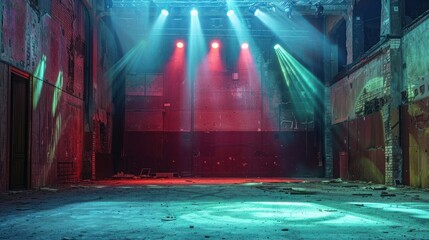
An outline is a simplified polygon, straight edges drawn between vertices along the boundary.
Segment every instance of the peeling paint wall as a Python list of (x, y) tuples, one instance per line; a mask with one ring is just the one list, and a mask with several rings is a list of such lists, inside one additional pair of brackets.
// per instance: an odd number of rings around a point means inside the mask
[(405, 180), (412, 186), (425, 188), (429, 187), (429, 156), (428, 152), (429, 112), (428, 104), (429, 90), (429, 57), (428, 59), (429, 51), (429, 19), (426, 19), (406, 33), (403, 39), (403, 50), (404, 72), (403, 71), (404, 82), (402, 87), (403, 93), (403, 100), (408, 103), (405, 109), (403, 119), (403, 135), (407, 134), (402, 141), (404, 158), (407, 159), (406, 170), (406, 176), (410, 178)]
[(381, 112), (377, 112), (358, 119), (353, 120), (348, 123), (348, 130), (349, 134), (348, 139), (348, 152), (349, 156), (348, 171), (348, 178), (354, 180), (359, 180), (370, 181), (376, 183), (385, 183), (385, 142), (384, 131), (379, 129), (383, 129), (383, 120), (382, 122)]
[(380, 110), (382, 104), (382, 100), (389, 92), (389, 83), (385, 82), (383, 74), (384, 72), (383, 66), (384, 62), (388, 58), (387, 54), (383, 54), (368, 62), (354, 72), (333, 85), (332, 86), (332, 123), (338, 123), (372, 113)]
[(41, 42), (41, 28), (39, 22), (39, 17), (36, 11), (23, 1), (6, 1), (3, 3), (2, 34), (2, 41), (1, 58), (5, 61), (9, 62), (18, 67), (26, 71), (31, 72), (36, 67), (37, 61), (41, 56), (41, 50), (40, 46)]
[(427, 87), (429, 83), (429, 72), (428, 68), (429, 64), (429, 57), (428, 59), (429, 49), (426, 47), (429, 43), (429, 35), (428, 31), (429, 27), (429, 20), (426, 20), (405, 34), (402, 41), (403, 45), (404, 78), (403, 90), (407, 90), (408, 96), (406, 101), (416, 101), (424, 98), (429, 97), (429, 90)]
[(405, 160), (405, 182), (411, 186), (425, 188), (429, 187), (429, 156), (428, 151), (429, 141), (429, 100), (427, 97), (426, 99), (411, 103), (405, 107), (402, 126), (407, 131), (404, 131), (403, 148), (403, 152)]
[(384, 183), (385, 171), (385, 146), (384, 131), (379, 131), (383, 128), (383, 124), (380, 111), (375, 113), (333, 125), (332, 130), (333, 139), (332, 143), (333, 159), (333, 176), (337, 178), (371, 181), (375, 183)]
[(332, 101), (332, 123), (339, 126), (333, 128), (334, 142), (333, 140), (334, 176), (340, 178), (341, 170), (341, 154), (346, 154), (348, 162), (346, 172), (342, 177), (353, 179), (365, 180), (380, 183), (385, 183), (385, 149), (386, 145), (385, 138), (386, 134), (385, 129), (385, 120), (381, 111), (389, 100), (390, 88), (390, 45), (383, 46), (382, 51), (378, 53), (373, 57), (366, 60), (357, 68), (331, 87)]
[[(34, 188), (47, 185), (53, 185), (63, 182), (71, 182), (80, 180), (83, 149), (83, 81), (84, 69), (83, 65), (85, 44), (84, 33), (83, 5), (78, 1), (65, 1), (56, 0), (49, 2), (39, 1), (39, 6), (33, 6), (26, 1), (2, 1), (1, 59), (8, 67), (2, 69), (2, 76), (7, 76), (10, 66), (31, 74), (31, 92), (30, 96), (32, 109), (30, 132), (31, 151), (30, 164), (30, 186)], [(2, 173), (1, 189), (8, 189), (8, 182), (9, 170), (5, 167), (10, 159), (3, 154), (10, 144), (2, 144), (0, 149), (2, 153), (0, 166)], [(8, 92), (10, 87), (6, 83), (10, 80), (8, 76), (1, 79), (4, 92)], [(1, 123), (1, 133), (9, 131), (7, 124)], [(1, 99), (1, 107), (10, 105), (7, 100)], [(2, 119), (8, 119), (9, 115), (2, 115)], [(3, 138), (8, 134), (2, 134)]]
[[(338, 177), (339, 171), (339, 155), (341, 151), (347, 152), (349, 161), (348, 169), (349, 177), (359, 179), (382, 182), (381, 175), (385, 174), (386, 185), (403, 178), (404, 183), (417, 187), (427, 187), (429, 183), (427, 144), (428, 117), (427, 100), (429, 96), (429, 61), (427, 57), (429, 53), (427, 46), (429, 45), (429, 21), (427, 16), (407, 31), (402, 39), (392, 39), (386, 42), (373, 56), (368, 62), (360, 63), (343, 79), (332, 86), (332, 120), (335, 136), (346, 136), (347, 140), (346, 147), (342, 146), (342, 141), (334, 142), (334, 172)], [(348, 150), (353, 148), (353, 144), (358, 144), (358, 148), (372, 150), (357, 155)], [(368, 126), (357, 124), (367, 119), (372, 119)], [(377, 136), (368, 133), (367, 126), (377, 132)], [(371, 164), (363, 166), (355, 165), (364, 160)], [(401, 110), (396, 108), (398, 100), (402, 100)], [(376, 141), (373, 146), (364, 143), (369, 141)], [(398, 60), (402, 51), (402, 65)], [(383, 155), (383, 151), (385, 168), (383, 173)], [(360, 141), (352, 141), (355, 136)], [(378, 134), (382, 132), (383, 128), (384, 137)], [(368, 176), (369, 172), (373, 172), (372, 176)], [(396, 143), (400, 139), (401, 143)], [(344, 127), (345, 123), (348, 127)]]
[[(119, 58), (118, 43), (116, 42), (114, 34), (107, 24), (101, 19), (97, 21), (96, 38), (96, 57), (95, 70), (96, 72), (93, 84), (93, 104), (92, 109), (94, 109), (94, 113), (88, 113), (92, 118), (92, 126), (87, 131), (91, 132), (91, 139), (85, 139), (85, 141), (91, 141), (91, 147), (90, 149), (92, 158), (91, 170), (96, 178), (111, 177), (114, 173), (112, 150), (112, 137), (113, 119), (112, 92), (116, 91), (114, 81), (122, 81), (119, 79), (111, 79), (108, 75), (111, 66), (113, 66)], [(88, 156), (87, 152), (84, 156)]]

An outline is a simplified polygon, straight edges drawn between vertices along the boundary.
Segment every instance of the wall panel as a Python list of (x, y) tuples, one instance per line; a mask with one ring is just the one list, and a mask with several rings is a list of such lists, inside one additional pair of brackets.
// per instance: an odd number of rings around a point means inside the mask
[[(47, 185), (55, 185), (62, 182), (80, 181), (81, 174), (83, 127), (83, 78), (84, 74), (83, 59), (85, 45), (83, 7), (80, 2), (54, 0), (49, 4), (38, 1), (43, 10), (52, 14), (42, 14), (27, 1), (2, 1), (2, 18), (1, 41), (2, 51), (0, 57), (5, 64), (0, 72), (6, 74), (9, 65), (27, 73), (31, 76), (31, 123), (30, 142), (31, 187), (36, 188)], [(1, 144), (0, 149), (1, 154), (7, 154), (7, 146)], [(1, 106), (7, 108), (10, 104), (1, 98)], [(10, 86), (0, 87), (1, 91), (10, 92)], [(6, 179), (9, 174), (6, 170), (2, 175)], [(2, 84), (11, 79), (1, 78)], [(2, 181), (2, 189), (7, 188)], [(8, 94), (0, 94), (4, 97), (8, 97)], [(1, 131), (2, 136), (7, 136)], [(0, 171), (5, 170), (1, 166)], [(2, 162), (6, 160), (2, 157)]]

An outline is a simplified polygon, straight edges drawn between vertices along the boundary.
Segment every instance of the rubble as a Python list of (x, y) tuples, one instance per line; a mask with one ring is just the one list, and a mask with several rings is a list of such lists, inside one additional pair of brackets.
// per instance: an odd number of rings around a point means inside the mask
[(371, 186), (367, 187), (367, 189), (378, 190), (387, 190), (387, 187), (383, 185), (374, 185), (376, 186)]
[(381, 192), (380, 196), (383, 197), (394, 197), (397, 195), (395, 194), (394, 194), (383, 191), (384, 192)]
[[(346, 184), (326, 184), (316, 180), (303, 184), (297, 182), (273, 182), (262, 179), (257, 181), (259, 185), (244, 185), (249, 179), (235, 180), (221, 180), (191, 178), (159, 179), (120, 179), (70, 184), (77, 187), (62, 188), (54, 195), (46, 191), (26, 191), (22, 194), (0, 196), (0, 219), (4, 220), (0, 225), (0, 239), (32, 239), (36, 238), (57, 239), (68, 237), (75, 239), (112, 239), (203, 239), (207, 236), (212, 239), (295, 239), (344, 239), (348, 238), (361, 239), (426, 239), (429, 228), (425, 221), (429, 204), (429, 193), (418, 189), (404, 188), (393, 190), (375, 190), (366, 188), (380, 186), (353, 182)], [(342, 187), (345, 185), (354, 185), (358, 188)]]
[(343, 183), (343, 180), (341, 178), (337, 178), (337, 179), (330, 180), (330, 183)]
[(371, 196), (374, 194), (368, 193), (354, 193), (351, 195), (356, 196), (364, 196), (362, 197)]
[(40, 190), (42, 191), (57, 192), (58, 192), (58, 189), (46, 187), (41, 187)]
[(314, 191), (304, 188), (291, 188), (290, 192), (288, 193), (296, 195), (299, 194), (304, 194), (302, 195), (311, 194), (316, 194), (316, 191)]
[(118, 172), (118, 173), (112, 176), (112, 178), (117, 179), (138, 179), (138, 177), (133, 174), (126, 174), (122, 172)]
[(167, 216), (161, 219), (163, 221), (172, 221), (176, 220), (176, 217), (172, 216)]

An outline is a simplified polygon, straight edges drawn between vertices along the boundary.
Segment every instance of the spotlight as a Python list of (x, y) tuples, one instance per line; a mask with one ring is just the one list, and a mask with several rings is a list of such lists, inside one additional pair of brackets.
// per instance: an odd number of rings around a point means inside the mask
[(316, 4), (316, 11), (315, 15), (318, 17), (321, 17), (323, 15), (324, 9), (323, 5), (319, 2), (319, 3)]
[(245, 42), (246, 43), (242, 43), (241, 46), (242, 49), (248, 49), (249, 48), (249, 44)]
[(285, 14), (287, 18), (291, 19), (292, 17), (292, 7), (290, 6), (285, 6), (284, 11)]
[(254, 15), (255, 16), (256, 16), (260, 15), (261, 11), (259, 8), (255, 10)]
[(168, 16), (169, 15), (169, 11), (165, 9), (162, 9), (161, 14), (165, 16)]
[(215, 42), (212, 42), (211, 47), (215, 49), (218, 49), (220, 45), (219, 44), (217, 41), (213, 41)]
[(295, 5), (297, 1), (293, 0), (287, 0), (289, 1), (285, 1), (281, 4), (281, 8), (279, 9), (282, 9), (285, 14), (287, 18), (291, 19), (292, 17), (292, 13)]
[(280, 47), (279, 43), (278, 45), (277, 43), (274, 47), (275, 50), (279, 49)]
[(198, 11), (194, 8), (193, 8), (190, 13), (192, 17), (193, 16), (198, 16)]
[(269, 10), (274, 13), (278, 10), (277, 9), (272, 3), (268, 3), (267, 6), (268, 10)]
[(286, 11), (286, 14), (287, 18), (291, 19), (292, 17), (292, 11), (290, 9), (286, 9), (289, 11)]
[(230, 17), (234, 15), (234, 11), (231, 9), (227, 11), (227, 16)]
[(258, 9), (258, 7), (254, 4), (250, 6), (249, 7), (248, 11), (251, 15), (255, 15), (255, 14)]
[(178, 41), (176, 44), (176, 47), (179, 48), (183, 48), (184, 47), (184, 43), (182, 41)]

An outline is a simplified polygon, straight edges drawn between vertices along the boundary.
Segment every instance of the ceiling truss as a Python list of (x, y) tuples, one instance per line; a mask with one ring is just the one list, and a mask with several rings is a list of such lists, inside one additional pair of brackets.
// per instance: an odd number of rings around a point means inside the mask
[[(272, 9), (273, 11), (278, 10), (282, 11), (286, 8), (290, 8), (295, 12), (305, 15), (312, 14), (316, 11), (317, 5), (322, 5), (324, 10), (324, 15), (337, 15), (345, 13), (347, 10), (350, 0), (319, 0), (315, 1), (307, 0), (269, 0), (271, 1), (263, 0), (105, 0), (113, 10), (118, 9), (116, 10), (127, 8), (159, 8), (182, 9), (188, 9), (194, 7), (199, 9), (206, 8), (211, 16), (215, 13), (220, 14), (226, 7), (228, 2), (241, 9), (248, 8), (252, 6), (259, 6)], [(182, 11), (175, 11), (180, 13)]]

